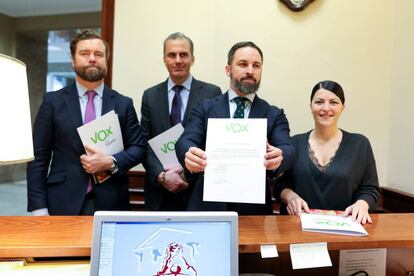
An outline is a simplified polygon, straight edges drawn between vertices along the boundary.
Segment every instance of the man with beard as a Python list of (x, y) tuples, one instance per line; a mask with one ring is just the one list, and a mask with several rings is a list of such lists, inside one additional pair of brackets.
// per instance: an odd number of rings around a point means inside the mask
[[(129, 210), (129, 198), (127, 178), (127, 171), (145, 158), (145, 143), (141, 133), (136, 113), (131, 99), (124, 96), (104, 85), (103, 81), (107, 73), (107, 63), (109, 56), (109, 49), (107, 44), (96, 34), (90, 31), (84, 31), (76, 36), (70, 45), (72, 60), (72, 65), (76, 73), (76, 83), (45, 95), (35, 121), (33, 133), (35, 160), (28, 164), (27, 172), (28, 192), (28, 211), (32, 211), (33, 215), (92, 215), (97, 210)], [(111, 156), (91, 146), (83, 146), (77, 131), (77, 127), (113, 110), (118, 115), (123, 138), (124, 150)], [(94, 183), (92, 174), (107, 174), (110, 178), (99, 184)]]
[[(197, 102), (202, 99), (212, 98), (221, 94), (220, 88), (214, 85), (196, 79), (191, 75), (190, 70), (194, 62), (194, 48), (192, 40), (188, 37), (181, 33), (177, 32), (168, 36), (164, 41), (164, 45), (163, 60), (169, 75), (168, 79), (144, 91), (141, 108), (141, 123), (143, 134), (146, 139), (150, 139), (164, 132), (179, 122), (185, 127), (189, 121), (191, 111)], [(147, 208), (151, 210), (164, 211), (179, 211), (186, 210), (190, 191), (188, 184), (182, 176), (183, 169), (180, 165), (176, 166), (164, 167), (158, 159), (152, 149), (148, 147), (147, 156), (143, 164), (146, 170), (145, 189), (145, 203)], [(177, 116), (174, 116), (174, 105), (179, 106)]]
[(293, 166), (295, 159), (295, 150), (289, 132), (289, 125), (283, 110), (270, 105), (255, 94), (260, 84), (263, 60), (262, 50), (252, 42), (241, 42), (234, 45), (228, 53), (228, 60), (225, 70), (227, 75), (230, 79), (230, 89), (224, 95), (201, 102), (194, 108), (190, 122), (182, 135), (176, 144), (176, 153), (181, 164), (186, 168), (185, 172), (188, 180), (194, 187), (189, 203), (189, 210), (198, 211), (235, 211), (242, 215), (269, 215), (273, 213), (271, 200), (270, 185), (267, 185), (265, 204), (230, 203), (222, 202), (203, 202), (203, 186), (204, 178), (203, 173), (208, 161), (208, 156), (204, 153), (208, 118), (267, 118), (267, 138), (268, 142), (264, 162), (267, 172), (268, 180), (274, 179), (286, 170)]

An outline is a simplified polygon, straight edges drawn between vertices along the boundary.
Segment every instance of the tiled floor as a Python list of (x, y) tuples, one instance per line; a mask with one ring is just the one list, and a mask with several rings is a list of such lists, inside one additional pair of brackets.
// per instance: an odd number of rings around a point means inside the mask
[(27, 211), (27, 185), (26, 181), (21, 181), (17, 182), (11, 183), (6, 183), (0, 184), (0, 216), (10, 216), (31, 215)]

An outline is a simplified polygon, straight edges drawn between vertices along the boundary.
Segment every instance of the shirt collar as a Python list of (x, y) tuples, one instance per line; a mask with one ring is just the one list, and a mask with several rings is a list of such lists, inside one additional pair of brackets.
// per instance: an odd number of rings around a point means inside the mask
[[(190, 74), (188, 78), (181, 84), (186, 90), (190, 91), (192, 80), (193, 78), (191, 74)], [(168, 78), (168, 81), (167, 86), (169, 92), (176, 84), (170, 79), (172, 78)]]
[[(78, 82), (76, 80), (76, 86), (78, 93), (79, 97), (83, 97), (84, 95), (88, 90), (88, 89), (83, 86)], [(95, 89), (93, 89), (101, 99), (103, 96), (104, 84), (102, 81)]]
[[(229, 101), (231, 101), (235, 98), (240, 96), (230, 88), (229, 87), (228, 93), (229, 97)], [(251, 93), (253, 94), (244, 95), (244, 97), (248, 99), (250, 102), (251, 103), (252, 103), (256, 95), (255, 93)]]

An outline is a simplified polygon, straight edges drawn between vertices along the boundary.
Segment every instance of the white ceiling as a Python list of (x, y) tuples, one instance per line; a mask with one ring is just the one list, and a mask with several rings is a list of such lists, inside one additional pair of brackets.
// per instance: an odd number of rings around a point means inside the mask
[(1, 13), (10, 17), (16, 17), (37, 16), (50, 15), (65, 14), (87, 12), (94, 12), (101, 11), (101, 0), (0, 0), (0, 13)]

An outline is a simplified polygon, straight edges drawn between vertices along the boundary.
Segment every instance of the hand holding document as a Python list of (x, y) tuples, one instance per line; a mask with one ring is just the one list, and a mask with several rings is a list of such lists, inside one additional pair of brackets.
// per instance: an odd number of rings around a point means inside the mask
[(302, 213), (301, 216), (302, 231), (317, 232), (335, 234), (339, 234), (357, 236), (368, 236), (368, 234), (364, 228), (360, 223), (353, 221), (351, 216), (345, 217), (341, 215), (314, 214)]
[[(112, 155), (124, 150), (123, 143), (122, 134), (117, 114), (113, 110), (100, 117), (88, 123), (83, 125), (77, 129), (83, 145), (89, 145), (102, 151), (108, 155)], [(96, 183), (101, 183), (111, 176), (105, 172), (101, 173), (94, 174), (94, 178)]]
[(180, 165), (175, 153), (175, 144), (183, 132), (184, 130), (183, 126), (179, 123), (166, 131), (153, 138), (148, 141), (148, 143), (155, 154), (163, 166), (165, 168)]
[(264, 158), (266, 150), (266, 137), (267, 119), (209, 119), (207, 132), (206, 147), (207, 165), (205, 169), (203, 201), (208, 201), (231, 202), (252, 203), (265, 204), (266, 170), (264, 164)]

